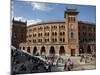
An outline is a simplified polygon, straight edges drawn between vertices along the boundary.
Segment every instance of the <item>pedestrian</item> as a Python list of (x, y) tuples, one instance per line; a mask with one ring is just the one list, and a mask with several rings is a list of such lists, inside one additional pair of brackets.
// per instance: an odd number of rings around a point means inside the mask
[(49, 58), (48, 63), (48, 72), (51, 72), (52, 62)]
[(68, 58), (67, 69), (69, 71), (71, 71), (72, 67), (72, 63), (70, 58)]
[(71, 67), (72, 70), (74, 66), (74, 63), (72, 61), (70, 65)]
[(59, 64), (60, 58), (58, 58), (56, 63), (57, 67)]
[(88, 56), (86, 56), (85, 59), (85, 63), (88, 63)]
[(69, 70), (67, 71), (71, 71), (71, 66), (69, 64), (67, 69)]
[(52, 67), (51, 60), (49, 58), (47, 61), (46, 68), (46, 72), (51, 72), (51, 65)]
[(49, 61), (48, 66), (48, 72), (51, 72), (51, 63)]
[(71, 60), (72, 59), (68, 58), (68, 62), (71, 62)]
[(68, 70), (67, 69), (67, 62), (65, 62), (64, 67), (64, 71)]
[(50, 65), (46, 64), (46, 72), (48, 72), (48, 66)]

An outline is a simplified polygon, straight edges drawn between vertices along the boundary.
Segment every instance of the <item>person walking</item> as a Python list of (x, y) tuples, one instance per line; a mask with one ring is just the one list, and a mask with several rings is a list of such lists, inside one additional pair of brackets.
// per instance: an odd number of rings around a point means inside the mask
[(48, 59), (46, 67), (46, 71), (49, 72), (51, 72), (52, 63), (50, 59)]
[(64, 67), (64, 71), (68, 70), (67, 69), (67, 62), (65, 62)]
[(71, 69), (72, 65), (71, 67), (71, 60), (72, 59), (68, 58), (68, 63), (67, 64), (68, 66), (67, 67), (68, 71), (71, 71), (72, 67)]

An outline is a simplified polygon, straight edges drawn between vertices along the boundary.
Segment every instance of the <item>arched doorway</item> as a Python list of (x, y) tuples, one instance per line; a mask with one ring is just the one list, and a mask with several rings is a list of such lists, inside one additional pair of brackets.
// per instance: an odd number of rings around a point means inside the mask
[(54, 63), (55, 59), (55, 50), (53, 46), (51, 46), (49, 52), (49, 57)]
[(30, 47), (27, 47), (27, 52), (31, 53), (30, 52)]
[(65, 51), (64, 46), (61, 46), (59, 52), (60, 55), (63, 56), (65, 55)]
[(46, 51), (45, 52), (45, 47), (43, 47), (45, 46), (41, 47), (41, 55), (45, 55)]
[(34, 47), (33, 51), (33, 55), (36, 55), (37, 51), (37, 47)]
[(49, 52), (49, 56), (51, 57), (55, 57), (55, 50), (53, 46), (51, 46)]
[(65, 51), (64, 46), (60, 46), (59, 55), (60, 56), (58, 60), (58, 63), (64, 63), (65, 62), (64, 59), (65, 55)]
[(53, 46), (51, 46), (50, 49), (49, 54), (51, 55), (55, 55), (55, 50)]

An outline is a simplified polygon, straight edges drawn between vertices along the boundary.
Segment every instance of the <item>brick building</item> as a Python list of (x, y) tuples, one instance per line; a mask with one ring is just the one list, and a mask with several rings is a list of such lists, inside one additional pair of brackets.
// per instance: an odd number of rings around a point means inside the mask
[(14, 47), (19, 48), (19, 44), (23, 42), (26, 42), (26, 27), (27, 23), (25, 22), (14, 20), (14, 19), (13, 17), (12, 24), (12, 28), (11, 41), (11, 45), (16, 46)]
[(40, 55), (48, 55), (65, 56), (76, 56), (80, 54), (81, 53), (92, 53), (92, 51), (95, 51), (95, 47), (96, 43), (95, 45), (96, 36), (95, 38), (96, 33), (95, 28), (96, 30), (96, 25), (92, 23), (82, 22), (83, 21), (78, 21), (78, 17), (77, 17), (79, 12), (75, 9), (68, 9), (64, 12), (64, 16), (65, 20), (64, 22), (47, 22), (35, 24), (33, 24), (29, 26), (27, 26), (26, 41), (26, 42), (19, 43), (21, 44), (19, 45), (21, 50), (24, 50), (33, 55), (36, 55), (38, 53)]

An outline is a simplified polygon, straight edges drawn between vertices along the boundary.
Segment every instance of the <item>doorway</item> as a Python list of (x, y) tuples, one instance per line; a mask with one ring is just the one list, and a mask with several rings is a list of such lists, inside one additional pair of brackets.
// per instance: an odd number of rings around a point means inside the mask
[(75, 56), (75, 49), (71, 49), (71, 56)]

